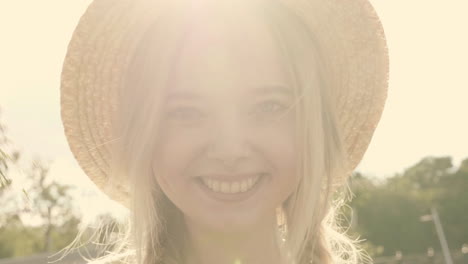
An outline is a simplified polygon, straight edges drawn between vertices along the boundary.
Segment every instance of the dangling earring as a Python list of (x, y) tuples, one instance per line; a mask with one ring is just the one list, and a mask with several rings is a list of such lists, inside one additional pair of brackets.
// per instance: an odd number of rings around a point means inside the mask
[(281, 242), (283, 243), (286, 241), (287, 237), (287, 223), (285, 213), (283, 207), (284, 206), (281, 206), (276, 208), (277, 225), (280, 237)]

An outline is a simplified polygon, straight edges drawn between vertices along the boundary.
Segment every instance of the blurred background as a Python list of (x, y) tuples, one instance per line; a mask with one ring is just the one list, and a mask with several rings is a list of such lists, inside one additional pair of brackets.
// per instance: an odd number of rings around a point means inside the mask
[[(428, 1), (415, 0), (371, 0), (382, 21), (386, 33), (390, 55), (390, 85), (387, 103), (380, 123), (365, 157), (350, 180), (354, 198), (343, 214), (351, 225), (348, 234), (359, 238), (376, 263), (468, 263), (468, 81), (466, 77), (468, 73), (468, 2), (463, 0)], [(15, 263), (45, 263), (59, 259), (60, 255), (50, 256), (72, 242), (81, 226), (87, 226), (85, 238), (90, 238), (99, 221), (109, 225), (109, 234), (116, 231), (115, 223), (122, 221), (127, 213), (124, 208), (108, 199), (94, 187), (77, 164), (68, 148), (60, 118), (59, 89), (61, 67), (72, 32), (90, 0), (18, 0), (12, 1), (0, 0), (0, 264)], [(58, 263), (85, 263), (73, 254)], [(95, 249), (84, 246), (83, 254), (92, 256)]]

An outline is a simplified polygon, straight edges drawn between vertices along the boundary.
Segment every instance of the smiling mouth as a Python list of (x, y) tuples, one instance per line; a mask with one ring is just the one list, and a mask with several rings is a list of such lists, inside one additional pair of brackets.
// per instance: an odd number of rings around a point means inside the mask
[[(253, 188), (262, 176), (268, 175), (265, 173), (256, 173), (246, 177), (234, 177), (235, 176), (229, 177), (225, 177), (222, 179), (218, 177), (212, 176), (200, 176), (196, 178), (198, 178), (198, 182), (210, 190), (216, 193), (229, 194), (234, 194), (247, 192)], [(231, 180), (236, 178), (239, 180)], [(228, 178), (230, 180), (224, 180)]]
[(253, 187), (257, 182), (262, 175), (263, 174), (257, 174), (257, 175), (244, 179), (240, 181), (226, 181), (209, 178), (202, 177), (201, 180), (202, 183), (211, 190), (215, 192), (220, 193), (233, 194), (246, 192), (253, 188)]

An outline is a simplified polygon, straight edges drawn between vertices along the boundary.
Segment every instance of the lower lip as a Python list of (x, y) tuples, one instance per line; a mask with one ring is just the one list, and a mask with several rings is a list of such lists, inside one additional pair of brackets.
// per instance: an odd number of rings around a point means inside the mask
[(245, 192), (233, 193), (226, 193), (216, 192), (212, 190), (207, 186), (204, 184), (200, 178), (197, 179), (197, 183), (204, 192), (206, 194), (211, 198), (219, 201), (226, 202), (238, 202), (243, 201), (247, 199), (255, 193), (260, 187), (263, 182), (266, 175), (267, 174), (262, 174), (255, 184), (249, 190)]

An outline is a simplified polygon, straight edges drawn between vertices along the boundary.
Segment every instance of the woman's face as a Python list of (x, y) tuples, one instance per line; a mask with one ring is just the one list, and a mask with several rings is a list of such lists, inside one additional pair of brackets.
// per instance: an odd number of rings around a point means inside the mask
[(165, 194), (184, 214), (187, 219), (214, 230), (224, 230), (228, 227), (245, 229), (258, 224), (275, 214), (275, 210), (293, 191), (297, 185), (295, 143), (295, 109), (288, 109), (295, 101), (293, 89), (279, 50), (265, 25), (253, 16), (245, 15), (234, 23), (222, 22), (214, 23), (201, 20), (193, 24), (174, 65), (174, 71), (167, 91), (158, 143), (154, 156), (153, 171), (158, 183)]

